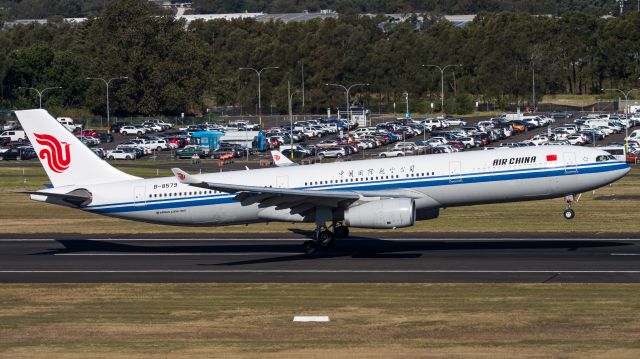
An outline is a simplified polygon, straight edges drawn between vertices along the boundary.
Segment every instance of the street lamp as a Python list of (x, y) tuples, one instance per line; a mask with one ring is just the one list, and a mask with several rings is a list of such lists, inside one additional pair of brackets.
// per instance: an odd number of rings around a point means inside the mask
[(296, 91), (292, 93), (291, 92), (290, 85), (290, 81), (288, 81), (288, 108), (290, 120), (290, 154), (291, 152), (290, 157), (292, 161), (294, 158), (293, 136), (293, 124), (292, 105), (292, 98), (295, 94), (299, 92), (300, 91)]
[(421, 66), (426, 67), (433, 67), (438, 69), (441, 73), (441, 112), (444, 113), (444, 71), (449, 67), (462, 66), (458, 64), (450, 64), (446, 65), (443, 67), (437, 65), (429, 64), (424, 64)]
[[(625, 100), (625, 111), (624, 109), (625, 115), (628, 111), (627, 112), (628, 101), (628, 96), (632, 91), (637, 90), (638, 90), (638, 88), (634, 88), (629, 90), (626, 92), (620, 89), (614, 88), (616, 89), (600, 89), (603, 91), (617, 91), (621, 93), (624, 96)], [(628, 149), (628, 119), (625, 119), (625, 155)]]
[(261, 76), (262, 72), (268, 69), (279, 69), (279, 67), (277, 66), (273, 66), (271, 67), (265, 67), (259, 70), (256, 69), (251, 67), (243, 67), (239, 68), (239, 71), (246, 70), (253, 71), (257, 74), (258, 80), (258, 111), (260, 127), (262, 128), (262, 120), (261, 113), (262, 115), (261, 106)]
[(111, 81), (121, 79), (128, 79), (128, 77), (124, 76), (123, 77), (119, 77), (111, 78), (108, 80), (103, 79), (105, 78), (89, 77), (85, 78), (88, 80), (100, 80), (104, 82), (106, 86), (106, 101), (107, 123), (107, 129), (110, 133), (110, 118), (109, 97), (109, 88)]
[(56, 89), (62, 89), (62, 87), (52, 87), (46, 88), (42, 90), (39, 90), (33, 87), (19, 87), (19, 89), (27, 89), (36, 91), (39, 97), (39, 107), (41, 110), (42, 106), (42, 96), (46, 91)]
[(349, 95), (351, 88), (359, 86), (368, 86), (371, 84), (367, 83), (361, 83), (351, 84), (351, 85), (347, 87), (343, 85), (339, 84), (331, 83), (326, 83), (325, 86), (332, 86), (339, 87), (345, 90), (346, 94), (346, 101), (348, 116), (347, 137), (347, 143), (349, 143), (350, 137), (349, 139), (349, 134), (351, 123), (351, 111)]

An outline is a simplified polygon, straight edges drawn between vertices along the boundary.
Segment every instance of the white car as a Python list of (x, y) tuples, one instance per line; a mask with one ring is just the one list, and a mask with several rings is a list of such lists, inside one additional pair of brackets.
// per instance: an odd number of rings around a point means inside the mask
[(342, 157), (346, 155), (346, 152), (344, 148), (336, 147), (332, 147), (323, 150), (317, 153), (317, 157), (321, 159), (326, 158), (338, 158)]
[(583, 135), (571, 135), (566, 138), (566, 140), (572, 145), (582, 145), (584, 144), (584, 140), (582, 136)]
[(391, 150), (387, 151), (379, 153), (378, 157), (380, 158), (395, 157), (403, 157), (405, 154), (405, 152), (401, 150)]
[(120, 149), (115, 149), (117, 150), (108, 151), (106, 155), (106, 158), (110, 160), (133, 160), (134, 156), (130, 153), (124, 151)]
[(393, 148), (394, 151), (397, 150), (405, 152), (410, 152), (416, 150), (416, 144), (412, 142), (399, 142), (395, 144)]
[(147, 132), (144, 131), (134, 126), (124, 126), (120, 128), (120, 133), (123, 135), (137, 135), (139, 136)]

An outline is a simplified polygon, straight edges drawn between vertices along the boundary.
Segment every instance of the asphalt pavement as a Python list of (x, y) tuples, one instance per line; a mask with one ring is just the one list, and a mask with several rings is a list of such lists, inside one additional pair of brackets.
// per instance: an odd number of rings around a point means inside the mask
[(536, 283), (583, 282), (640, 283), (640, 240), (575, 238), (571, 239), (536, 238), (502, 239), (481, 238), (473, 239), (429, 239), (413, 238), (393, 239), (359, 238), (338, 241), (333, 248), (312, 256), (302, 254), (300, 239), (97, 239), (84, 238), (64, 239), (6, 239), (0, 239), (0, 282), (243, 282), (457, 282), (519, 282)]

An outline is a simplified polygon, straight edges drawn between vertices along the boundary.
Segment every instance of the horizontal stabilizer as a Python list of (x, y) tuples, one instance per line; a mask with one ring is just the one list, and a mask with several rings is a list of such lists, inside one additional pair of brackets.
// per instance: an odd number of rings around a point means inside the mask
[(77, 206), (83, 206), (88, 204), (92, 202), (92, 197), (91, 193), (83, 189), (79, 189), (66, 193), (56, 193), (44, 191), (38, 191), (16, 190), (9, 192), (15, 193), (32, 195), (43, 196), (60, 199), (70, 204)]

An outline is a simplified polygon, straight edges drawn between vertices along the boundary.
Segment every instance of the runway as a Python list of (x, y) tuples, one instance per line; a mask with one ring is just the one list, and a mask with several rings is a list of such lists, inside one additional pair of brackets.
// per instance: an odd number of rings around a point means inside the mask
[(543, 239), (419, 239), (415, 238), (389, 239), (358, 238), (339, 241), (330, 249), (313, 256), (301, 254), (301, 240), (287, 239), (256, 240), (252, 239), (88, 239), (0, 239), (0, 282), (257, 282), (470, 282), (526, 282), (530, 283), (585, 282), (640, 283), (640, 240), (608, 239)]

